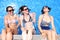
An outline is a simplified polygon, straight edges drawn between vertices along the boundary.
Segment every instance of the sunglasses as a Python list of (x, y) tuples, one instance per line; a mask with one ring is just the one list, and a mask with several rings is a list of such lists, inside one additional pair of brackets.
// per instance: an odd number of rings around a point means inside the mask
[(29, 9), (29, 8), (27, 8), (22, 11), (30, 10)]
[(14, 10), (13, 8), (12, 10), (8, 10), (7, 12), (15, 11)]

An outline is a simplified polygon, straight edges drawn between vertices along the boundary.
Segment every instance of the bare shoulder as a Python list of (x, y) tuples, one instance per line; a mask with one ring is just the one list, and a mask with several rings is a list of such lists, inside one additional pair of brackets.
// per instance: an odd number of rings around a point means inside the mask
[(43, 17), (42, 13), (39, 17), (39, 18), (43, 18)]
[(33, 12), (29, 14), (32, 16), (37, 14), (34, 13), (36, 12)]
[(16, 14), (14, 14), (14, 17), (18, 17), (18, 15)]
[(8, 17), (8, 15), (6, 15), (5, 14), (4, 19), (7, 19)]
[(23, 15), (22, 16), (21, 14), (20, 19), (23, 20)]
[(55, 19), (53, 17), (53, 16), (50, 16), (51, 20)]

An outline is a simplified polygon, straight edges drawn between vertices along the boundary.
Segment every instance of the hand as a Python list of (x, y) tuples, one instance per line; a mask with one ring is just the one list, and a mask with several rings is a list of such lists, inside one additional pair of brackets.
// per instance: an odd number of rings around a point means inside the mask
[(9, 28), (6, 29), (8, 33), (9, 32), (12, 30)]
[(43, 33), (43, 30), (40, 30), (41, 34)]
[(53, 28), (52, 30), (56, 32), (55, 28), (54, 30)]
[(21, 27), (21, 30), (23, 31), (27, 30), (23, 27)]

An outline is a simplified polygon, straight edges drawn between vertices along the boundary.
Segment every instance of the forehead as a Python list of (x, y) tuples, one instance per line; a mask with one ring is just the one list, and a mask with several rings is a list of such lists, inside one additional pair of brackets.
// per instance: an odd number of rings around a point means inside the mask
[(24, 7), (25, 10), (27, 7)]
[(9, 10), (13, 8), (9, 7), (8, 10)]

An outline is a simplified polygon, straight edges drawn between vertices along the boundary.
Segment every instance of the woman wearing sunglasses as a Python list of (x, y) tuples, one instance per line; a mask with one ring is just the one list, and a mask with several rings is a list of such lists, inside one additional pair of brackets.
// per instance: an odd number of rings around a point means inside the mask
[(25, 40), (32, 40), (32, 33), (34, 29), (33, 23), (35, 23), (35, 13), (30, 13), (29, 14), (30, 10), (27, 6), (23, 5), (25, 6), (21, 6), (19, 10), (19, 15), (21, 13), (20, 19), (21, 23), (22, 35), (22, 39)]
[(17, 34), (17, 27), (18, 27), (20, 22), (18, 23), (19, 20), (17, 15), (14, 14), (14, 10), (12, 6), (8, 6), (6, 9), (7, 14), (4, 18), (5, 29), (2, 30), (2, 40), (12, 40), (12, 35)]
[[(47, 38), (49, 39), (47, 40), (56, 40), (56, 32), (54, 24), (54, 18), (50, 15), (49, 14), (50, 10), (51, 10), (48, 6), (44, 6), (42, 9), (42, 13), (39, 18), (38, 25), (38, 27), (40, 31), (44, 38), (48, 37)], [(50, 27), (52, 24), (52, 30)], [(45, 40), (46, 39), (44, 39), (44, 40)]]

